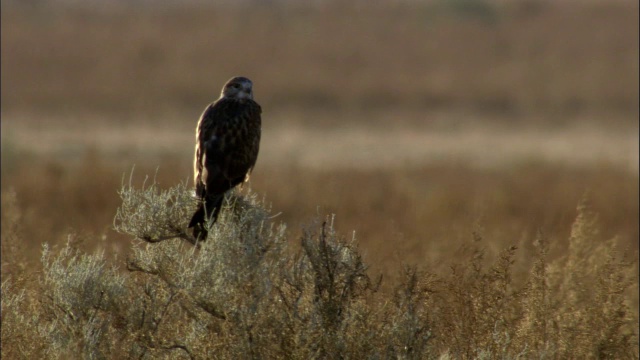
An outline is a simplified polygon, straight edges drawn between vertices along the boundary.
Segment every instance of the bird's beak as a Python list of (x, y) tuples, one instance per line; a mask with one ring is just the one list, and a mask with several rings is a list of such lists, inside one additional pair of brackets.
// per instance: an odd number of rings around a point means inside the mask
[(251, 99), (253, 98), (252, 93), (251, 91), (244, 90), (239, 93), (239, 98), (244, 99)]

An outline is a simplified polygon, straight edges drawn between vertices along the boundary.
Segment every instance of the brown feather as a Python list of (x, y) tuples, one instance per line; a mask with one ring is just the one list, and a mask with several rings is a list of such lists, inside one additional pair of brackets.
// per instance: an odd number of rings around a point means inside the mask
[(196, 196), (203, 201), (190, 222), (189, 227), (194, 227), (194, 236), (206, 238), (205, 224), (208, 216), (215, 222), (224, 194), (229, 190), (244, 182), (256, 164), (261, 133), (261, 107), (251, 99), (237, 99), (223, 97), (206, 108), (199, 120), (196, 133), (196, 140), (194, 166), (194, 176)]

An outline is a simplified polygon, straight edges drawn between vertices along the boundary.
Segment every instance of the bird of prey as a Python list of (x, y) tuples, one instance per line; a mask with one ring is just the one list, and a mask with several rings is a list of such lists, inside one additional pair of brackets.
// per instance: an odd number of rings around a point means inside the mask
[(201, 201), (189, 224), (189, 228), (193, 228), (193, 235), (198, 240), (206, 240), (208, 224), (216, 221), (226, 192), (234, 187), (247, 181), (257, 159), (261, 134), (261, 106), (253, 100), (252, 81), (245, 77), (232, 77), (224, 86), (221, 92), (220, 98), (206, 108), (200, 117), (196, 131), (196, 139), (194, 169), (195, 193)]

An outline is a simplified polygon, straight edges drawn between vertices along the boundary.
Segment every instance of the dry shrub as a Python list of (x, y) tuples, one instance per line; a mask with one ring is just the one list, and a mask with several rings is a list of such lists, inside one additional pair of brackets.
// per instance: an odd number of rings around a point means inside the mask
[(296, 358), (401, 358), (405, 359), (452, 358), (637, 358), (637, 314), (629, 309), (629, 290), (637, 290), (632, 263), (621, 259), (612, 241), (600, 241), (594, 214), (586, 202), (581, 203), (574, 223), (567, 257), (549, 261), (546, 238), (539, 235), (533, 265), (523, 283), (514, 280), (515, 246), (506, 247), (488, 267), (484, 258), (485, 244), (481, 229), (475, 232), (470, 242), (448, 258), (449, 273), (433, 273), (425, 263), (419, 269), (406, 265), (387, 290), (380, 286), (381, 279), (371, 277), (356, 243), (339, 235), (333, 225), (333, 217), (311, 223), (300, 237), (301, 247), (291, 248), (285, 226), (274, 223), (269, 212), (255, 194), (229, 194), (218, 222), (212, 227), (207, 239), (195, 246), (183, 240), (184, 214), (194, 210), (188, 190), (182, 185), (164, 191), (153, 184), (138, 190), (124, 184), (121, 194), (124, 203), (117, 214), (117, 228), (138, 239), (126, 261), (126, 271), (119, 269), (121, 259), (106, 259), (100, 252), (90, 255), (78, 250), (72, 241), (57, 251), (44, 247), (42, 259), (43, 272), (29, 282), (2, 281), (2, 355), (17, 358), (64, 358), (80, 356), (84, 358)]

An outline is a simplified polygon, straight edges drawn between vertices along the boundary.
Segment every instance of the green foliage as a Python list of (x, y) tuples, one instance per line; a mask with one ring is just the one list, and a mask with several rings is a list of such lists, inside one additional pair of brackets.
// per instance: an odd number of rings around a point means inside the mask
[(515, 246), (504, 249), (491, 264), (486, 261), (482, 236), (479, 232), (455, 254), (448, 274), (438, 274), (405, 265), (395, 283), (385, 287), (381, 279), (372, 278), (354, 240), (346, 240), (335, 230), (333, 217), (311, 223), (302, 233), (299, 247), (291, 246), (285, 225), (275, 223), (255, 194), (229, 194), (219, 219), (206, 240), (193, 247), (183, 227), (195, 205), (185, 183), (164, 191), (153, 185), (136, 189), (129, 184), (120, 191), (123, 202), (115, 218), (115, 228), (136, 238), (124, 270), (117, 259), (109, 260), (101, 252), (91, 255), (80, 252), (71, 240), (57, 252), (44, 245), (42, 257), (43, 271), (29, 281), (5, 280), (2, 284), (2, 356), (13, 358), (136, 358), (237, 359), (242, 358), (467, 359), (522, 358), (637, 358), (637, 321), (628, 307), (628, 290), (636, 288), (631, 263), (619, 259), (613, 241), (598, 242), (597, 220), (586, 202), (581, 204), (572, 233), (567, 258), (547, 260), (548, 245), (543, 234), (536, 241), (535, 261), (522, 286), (514, 280)]

